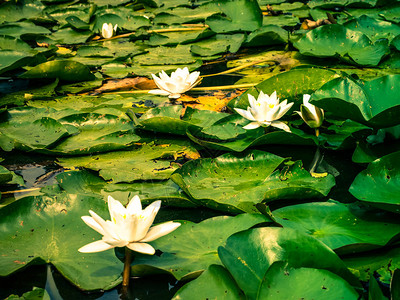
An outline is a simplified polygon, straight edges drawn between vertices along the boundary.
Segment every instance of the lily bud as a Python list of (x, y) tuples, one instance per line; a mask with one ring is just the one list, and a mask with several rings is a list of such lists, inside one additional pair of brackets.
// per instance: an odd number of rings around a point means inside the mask
[(102, 37), (106, 39), (111, 38), (113, 36), (117, 29), (117, 24), (113, 27), (111, 23), (103, 23), (102, 30)]
[(322, 125), (324, 118), (324, 113), (323, 109), (316, 107), (316, 106), (309, 103), (309, 100), (311, 96), (307, 94), (303, 94), (303, 103), (300, 107), (300, 111), (296, 111), (301, 117), (308, 126), (312, 128), (318, 128)]

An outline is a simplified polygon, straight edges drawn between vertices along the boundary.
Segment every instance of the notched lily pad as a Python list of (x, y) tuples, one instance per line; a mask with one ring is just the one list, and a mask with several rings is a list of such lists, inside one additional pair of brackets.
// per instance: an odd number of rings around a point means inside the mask
[(400, 233), (400, 223), (392, 216), (388, 214), (377, 213), (376, 210), (369, 209), (361, 205), (351, 204), (344, 204), (334, 201), (322, 203), (308, 203), (284, 207), (273, 211), (274, 220), (283, 226), (301, 231), (312, 236), (321, 241), (339, 254), (345, 254), (366, 251), (384, 246), (396, 240)]
[(357, 175), (349, 189), (350, 193), (359, 200), (367, 202), (372, 205), (387, 210), (400, 213), (400, 200), (398, 196), (400, 192), (400, 152), (396, 152), (378, 159), (369, 164), (367, 169)]
[(293, 44), (299, 50), (301, 54), (309, 56), (326, 57), (337, 57), (348, 63), (365, 66), (374, 66), (378, 65), (384, 55), (389, 52), (388, 41), (384, 39), (373, 42), (365, 35), (361, 32), (348, 29), (342, 25), (334, 24), (319, 27), (307, 33)]
[(221, 216), (207, 219), (197, 224), (185, 220), (180, 227), (172, 233), (155, 240), (152, 244), (156, 249), (160, 249), (163, 253), (159, 256), (148, 256), (138, 254), (132, 264), (131, 270), (133, 275), (170, 272), (179, 280), (183, 280), (199, 276), (210, 264), (221, 264), (217, 252), (217, 248), (225, 243), (226, 239), (231, 235), (235, 233), (249, 228), (257, 224), (271, 221), (268, 218), (260, 214), (242, 214), (235, 217)]
[(52, 197), (45, 196), (27, 197), (6, 206), (0, 210), (0, 225), (3, 229), (0, 233), (1, 242), (0, 249), (0, 276), (6, 276), (31, 264), (37, 264), (52, 263), (64, 277), (80, 288), (85, 290), (110, 289), (118, 285), (122, 281), (121, 274), (123, 266), (112, 251), (86, 254), (80, 254), (77, 250), (87, 242), (98, 239), (99, 234), (84, 224), (80, 217), (87, 214), (90, 209), (104, 216), (107, 214), (107, 207), (103, 199), (73, 195), (61, 194)]
[(265, 200), (269, 201), (288, 198), (304, 199), (325, 196), (335, 183), (332, 174), (322, 178), (314, 178), (305, 170), (301, 168), (301, 163), (297, 162), (291, 167), (287, 166), (280, 170), (276, 170), (286, 159), (263, 151), (254, 150), (239, 154), (225, 154), (214, 159), (198, 159), (187, 163), (179, 170), (174, 173), (171, 177), (179, 186), (199, 204), (212, 208), (230, 212), (252, 211), (254, 205)]
[(168, 179), (173, 172), (179, 167), (175, 160), (197, 152), (194, 148), (189, 145), (185, 146), (171, 143), (162, 145), (144, 144), (138, 148), (127, 151), (118, 151), (95, 155), (70, 158), (59, 158), (59, 164), (64, 167), (71, 168), (79, 167), (99, 171), (100, 176), (107, 180), (112, 180), (113, 183), (128, 182), (132, 182), (137, 180), (164, 179)]
[(382, 128), (397, 125), (400, 118), (400, 106), (398, 98), (400, 83), (400, 75), (388, 75), (369, 81), (357, 81), (349, 77), (335, 79), (329, 82), (324, 85), (312, 95), (310, 102), (330, 112), (335, 115), (345, 119), (347, 118), (364, 124), (371, 127)]

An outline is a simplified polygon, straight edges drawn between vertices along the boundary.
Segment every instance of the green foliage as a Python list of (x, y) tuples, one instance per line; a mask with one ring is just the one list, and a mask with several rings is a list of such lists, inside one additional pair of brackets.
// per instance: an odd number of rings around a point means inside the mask
[(221, 264), (217, 254), (218, 247), (224, 244), (227, 238), (234, 233), (247, 229), (257, 224), (270, 221), (270, 219), (260, 214), (242, 214), (235, 217), (223, 216), (216, 217), (205, 220), (197, 224), (187, 221), (183, 222), (181, 226), (171, 234), (160, 238), (151, 243), (152, 245), (163, 252), (160, 256), (150, 256), (138, 254), (133, 262), (131, 270), (134, 275), (138, 275), (151, 273), (170, 272), (179, 280), (189, 279), (197, 277), (212, 264)]
[(111, 252), (104, 252), (96, 254), (80, 254), (76, 251), (87, 241), (98, 238), (99, 234), (82, 224), (81, 216), (86, 214), (91, 209), (104, 216), (107, 210), (105, 203), (102, 199), (74, 195), (62, 194), (53, 197), (42, 196), (36, 197), (27, 197), (4, 207), (0, 211), (0, 225), (2, 229), (0, 235), (2, 242), (0, 246), (0, 276), (5, 276), (31, 264), (51, 263), (67, 278), (74, 284), (83, 289), (89, 290), (100, 289), (109, 289), (117, 285), (121, 282), (120, 274), (121, 270), (121, 263)]

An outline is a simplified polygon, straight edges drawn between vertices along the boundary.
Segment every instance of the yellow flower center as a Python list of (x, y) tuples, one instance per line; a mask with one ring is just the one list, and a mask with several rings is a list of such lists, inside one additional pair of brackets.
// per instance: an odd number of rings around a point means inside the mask
[(272, 108), (270, 109), (274, 108), (275, 105), (273, 104), (269, 104), (269, 108)]

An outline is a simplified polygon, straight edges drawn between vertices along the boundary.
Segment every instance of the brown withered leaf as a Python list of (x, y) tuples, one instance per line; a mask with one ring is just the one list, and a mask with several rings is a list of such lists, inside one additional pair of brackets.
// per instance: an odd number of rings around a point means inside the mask
[(220, 90), (211, 93), (205, 96), (190, 96), (185, 94), (180, 97), (177, 101), (181, 102), (185, 107), (189, 107), (198, 109), (203, 110), (211, 110), (219, 112), (223, 110), (229, 101), (243, 93), (243, 90), (224, 91)]
[(134, 78), (114, 79), (108, 80), (99, 88), (93, 91), (90, 95), (97, 95), (105, 92), (109, 92), (119, 90), (149, 90), (157, 88), (153, 80), (149, 79), (145, 77), (136, 77)]

